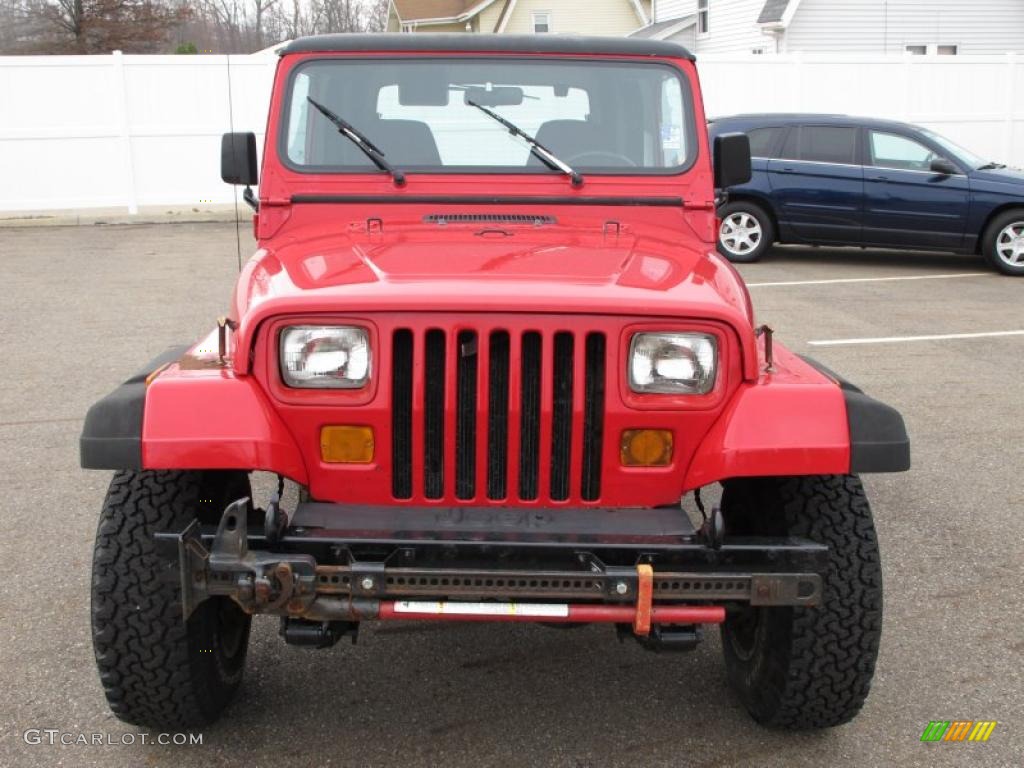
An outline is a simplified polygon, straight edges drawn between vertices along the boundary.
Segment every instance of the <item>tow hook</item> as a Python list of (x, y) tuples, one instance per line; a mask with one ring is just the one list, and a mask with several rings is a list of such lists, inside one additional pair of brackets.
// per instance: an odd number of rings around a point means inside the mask
[(634, 639), (646, 650), (657, 652), (686, 652), (695, 649), (703, 638), (703, 628), (699, 625), (655, 625), (647, 636), (636, 635), (628, 625), (617, 625), (617, 632), (621, 642), (630, 637)]
[(359, 622), (337, 621), (311, 621), (286, 617), (282, 617), (279, 634), (288, 644), (315, 648), (320, 649), (332, 647), (345, 636), (350, 636), (353, 645), (357, 644)]
[(210, 597), (225, 596), (233, 599), (249, 614), (285, 609), (289, 614), (303, 614), (315, 598), (316, 566), (312, 556), (300, 554), (286, 554), (248, 550), (247, 522), (250, 506), (250, 498), (242, 498), (228, 505), (223, 514), (209, 551), (204, 547), (197, 519), (193, 520), (183, 532), (170, 537), (175, 543), (180, 567), (183, 617), (186, 622), (197, 606)]

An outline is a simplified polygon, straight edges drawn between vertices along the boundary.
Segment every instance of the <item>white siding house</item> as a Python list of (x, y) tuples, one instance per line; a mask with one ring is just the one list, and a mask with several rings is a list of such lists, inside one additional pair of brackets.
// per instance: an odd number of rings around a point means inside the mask
[(530, 34), (559, 33), (616, 36), (622, 36), (650, 23), (651, 0), (389, 0), (387, 30), (393, 32), (433, 32)]
[(799, 4), (790, 22), (781, 32), (782, 51), (837, 52), (920, 53), (923, 49), (929, 54), (955, 53), (963, 55), (1024, 52), (1024, 0), (890, 0), (886, 3), (882, 0), (789, 0)]
[(652, 24), (634, 32), (635, 36), (671, 40), (687, 45), (696, 53), (774, 53), (815, 52), (941, 55), (997, 54), (1024, 51), (1024, 0), (800, 0), (653, 0)]
[(502, 31), (509, 34), (533, 34), (535, 22), (540, 14), (549, 22), (548, 31), (555, 33), (566, 33), (592, 35), (621, 35), (622, 31), (638, 26), (640, 18), (650, 18), (643, 11), (643, 4), (620, 0), (594, 2), (590, 0), (518, 0), (510, 5), (508, 20)]
[(652, 26), (639, 30), (633, 36), (669, 40), (680, 43), (696, 53), (774, 52), (774, 41), (763, 32), (756, 21), (765, 4), (765, 0), (654, 0)]

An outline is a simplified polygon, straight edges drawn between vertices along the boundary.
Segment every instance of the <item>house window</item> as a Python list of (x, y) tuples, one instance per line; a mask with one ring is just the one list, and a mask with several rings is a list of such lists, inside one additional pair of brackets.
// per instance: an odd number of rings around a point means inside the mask
[(752, 49), (750, 53), (757, 55), (762, 55), (766, 53), (766, 50), (764, 46), (760, 46)]
[(532, 17), (533, 29), (534, 33), (548, 33), (551, 31), (550, 24), (550, 12), (546, 11), (534, 11)]
[(958, 45), (954, 44), (915, 44), (905, 46), (906, 53), (913, 55), (958, 55)]
[(702, 35), (708, 34), (709, 30), (709, 4), (710, 0), (698, 0), (697, 4), (698, 22), (698, 33)]

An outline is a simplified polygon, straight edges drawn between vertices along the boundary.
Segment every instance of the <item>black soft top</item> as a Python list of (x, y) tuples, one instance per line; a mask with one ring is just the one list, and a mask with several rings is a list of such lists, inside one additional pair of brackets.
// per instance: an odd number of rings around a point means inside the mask
[(394, 51), (425, 52), (445, 51), (460, 52), (499, 52), (632, 55), (694, 60), (694, 56), (684, 47), (671, 42), (631, 38), (540, 34), (534, 35), (516, 35), (465, 33), (435, 34), (403, 33), (399, 34), (328, 34), (298, 38), (279, 51), (281, 55), (308, 52), (390, 52)]

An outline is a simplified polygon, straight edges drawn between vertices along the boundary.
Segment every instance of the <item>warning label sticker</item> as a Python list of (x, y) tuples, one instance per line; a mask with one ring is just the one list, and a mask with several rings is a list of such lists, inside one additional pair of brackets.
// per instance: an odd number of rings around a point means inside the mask
[(567, 604), (545, 604), (502, 602), (459, 602), (437, 601), (395, 601), (395, 613), (409, 613), (443, 615), (482, 615), (499, 616), (504, 615), (547, 618), (556, 617), (569, 617), (569, 608)]

